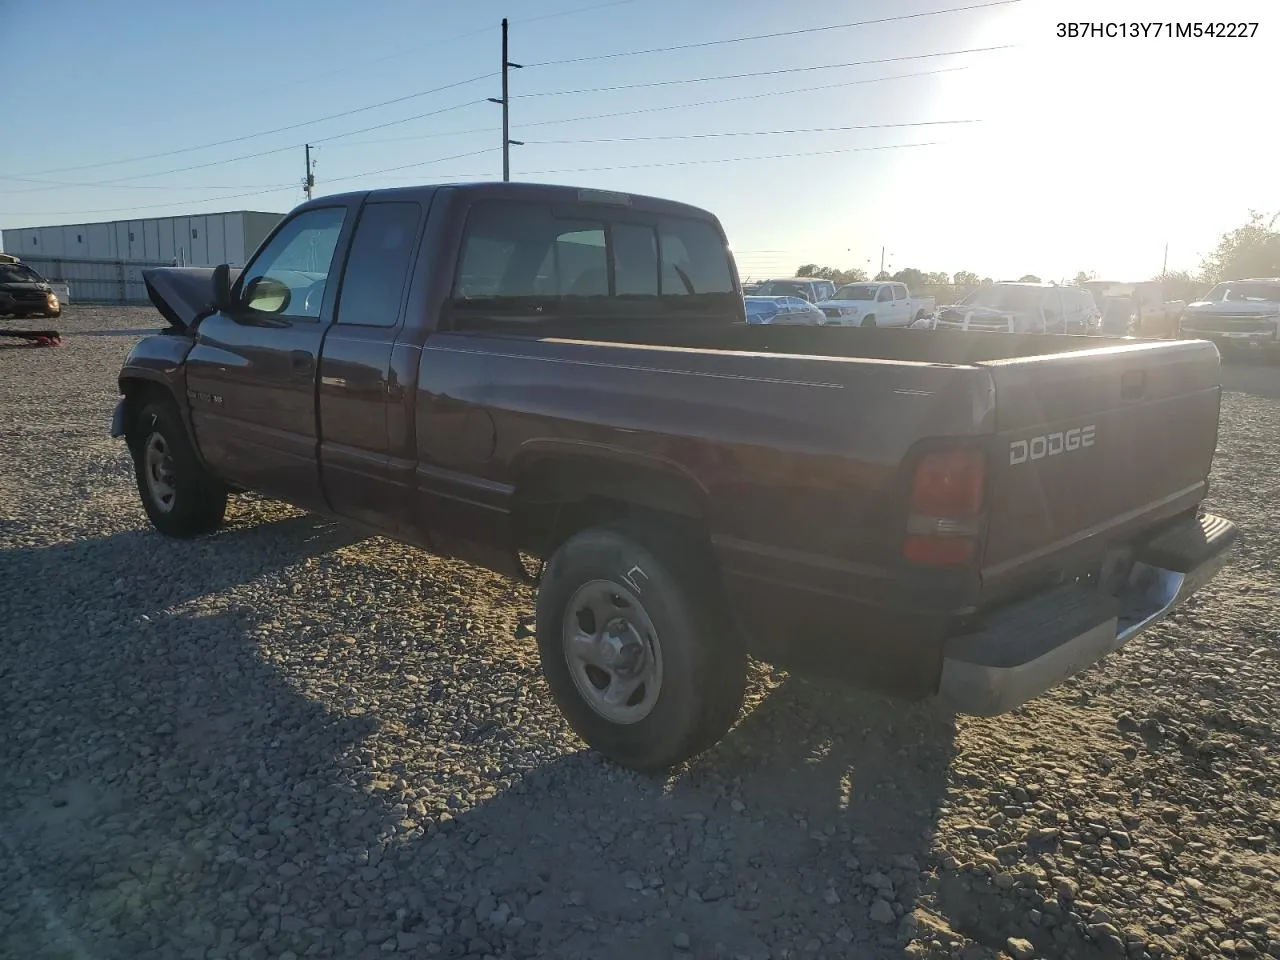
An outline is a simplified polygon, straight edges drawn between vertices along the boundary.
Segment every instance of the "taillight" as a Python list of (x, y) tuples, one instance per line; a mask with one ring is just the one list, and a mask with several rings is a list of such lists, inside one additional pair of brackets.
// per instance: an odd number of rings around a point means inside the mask
[(968, 564), (976, 558), (984, 503), (985, 461), (981, 452), (969, 449), (956, 449), (927, 454), (918, 461), (912, 482), (903, 552), (906, 559), (918, 564), (933, 566), (955, 566)]

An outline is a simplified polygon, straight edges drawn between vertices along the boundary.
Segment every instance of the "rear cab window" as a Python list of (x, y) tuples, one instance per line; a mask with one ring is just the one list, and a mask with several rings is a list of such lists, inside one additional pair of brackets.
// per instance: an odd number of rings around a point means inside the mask
[(601, 207), (593, 204), (559, 204), (520, 200), (478, 201), (468, 213), (453, 289), (454, 320), (466, 327), (489, 321), (530, 321), (560, 318), (598, 318), (685, 314), (719, 315), (736, 305), (735, 317), (744, 309), (735, 286), (726, 243), (713, 222), (696, 218)]

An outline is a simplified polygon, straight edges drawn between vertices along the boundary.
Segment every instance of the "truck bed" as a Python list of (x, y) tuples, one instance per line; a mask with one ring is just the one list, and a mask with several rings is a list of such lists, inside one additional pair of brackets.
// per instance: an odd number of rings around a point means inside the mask
[[(709, 484), (712, 502), (722, 505), (724, 540), (749, 550), (768, 545), (811, 557), (810, 585), (844, 592), (855, 585), (821, 568), (823, 557), (857, 564), (847, 571), (857, 586), (851, 592), (874, 595), (886, 583), (905, 585), (904, 598), (920, 604), (920, 581), (899, 569), (900, 506), (894, 500), (914, 455), (925, 443), (956, 439), (978, 446), (987, 456), (985, 523), (979, 568), (963, 587), (957, 577), (930, 593), (929, 603), (978, 611), (1077, 570), (1092, 569), (1136, 538), (1193, 509), (1206, 494), (1219, 406), (1219, 359), (1214, 346), (1198, 341), (1136, 340), (1062, 335), (984, 334), (667, 321), (540, 324), (536, 335), (522, 334), (519, 324), (501, 324), (483, 331), (437, 335), (433, 343), (467, 340), (491, 359), (431, 374), (454, 384), (459, 399), (474, 389), (491, 410), (506, 404), (478, 382), (512, 382), (538, 376), (521, 359), (556, 360), (554, 387), (534, 403), (527, 392), (516, 404), (578, 425), (556, 429), (604, 439), (595, 418), (626, 429), (630, 442), (681, 464)], [(767, 448), (789, 461), (786, 502), (779, 500), (777, 481), (755, 476), (751, 448)], [(702, 460), (710, 448), (742, 470), (709, 469)], [(495, 352), (513, 367), (492, 366)]]

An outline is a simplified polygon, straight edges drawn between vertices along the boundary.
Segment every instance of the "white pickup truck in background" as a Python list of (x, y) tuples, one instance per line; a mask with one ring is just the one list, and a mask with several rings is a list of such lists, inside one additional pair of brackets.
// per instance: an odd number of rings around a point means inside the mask
[(1280, 357), (1280, 278), (1255, 278), (1218, 283), (1202, 300), (1188, 304), (1181, 317), (1180, 336), (1186, 339), (1203, 339), (1213, 341), (1223, 353), (1241, 351), (1264, 353), (1272, 357)]
[(825, 316), (825, 325), (839, 325), (869, 327), (905, 327), (931, 314), (936, 306), (934, 298), (913, 298), (904, 284), (896, 282), (871, 282), (848, 283), (835, 292), (834, 297), (816, 304)]

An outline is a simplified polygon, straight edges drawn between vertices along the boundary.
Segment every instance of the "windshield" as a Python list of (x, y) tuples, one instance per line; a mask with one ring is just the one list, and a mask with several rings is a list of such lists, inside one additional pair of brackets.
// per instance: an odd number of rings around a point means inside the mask
[(1206, 301), (1216, 302), (1225, 301), (1243, 301), (1266, 302), (1280, 301), (1280, 284), (1274, 283), (1222, 283), (1214, 287), (1206, 297)]
[(858, 284), (851, 284), (840, 288), (832, 299), (839, 300), (856, 300), (869, 301), (874, 299), (878, 288), (876, 285)]
[(974, 307), (985, 307), (998, 310), (1011, 311), (1029, 311), (1038, 309), (1042, 293), (1041, 289), (1033, 287), (1007, 286), (994, 285), (979, 288), (971, 293), (960, 302), (964, 305)]
[(755, 292), (759, 295), (766, 296), (797, 296), (808, 300), (808, 288), (806, 284), (788, 281), (770, 281), (765, 283)]
[(33, 270), (24, 264), (14, 264), (2, 263), (0, 267), (0, 282), (12, 283), (17, 282), (41, 282), (42, 278)]

